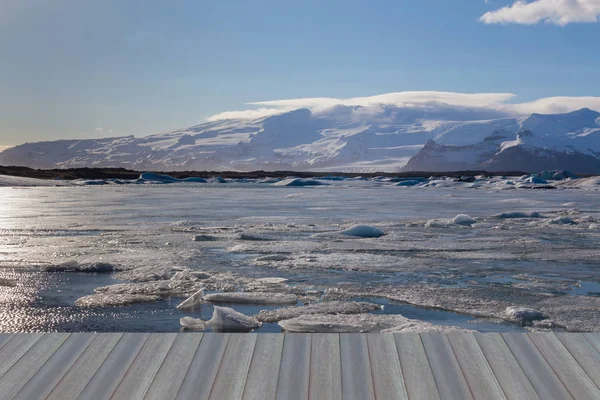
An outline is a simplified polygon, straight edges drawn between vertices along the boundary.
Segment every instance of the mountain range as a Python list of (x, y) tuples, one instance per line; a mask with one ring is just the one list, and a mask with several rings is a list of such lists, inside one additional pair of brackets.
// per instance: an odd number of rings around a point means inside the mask
[(39, 168), (119, 167), (141, 170), (288, 170), (366, 172), (480, 170), (496, 171), (516, 170), (534, 172), (546, 169), (566, 169), (582, 173), (600, 173), (600, 113), (586, 108), (565, 114), (533, 114), (525, 116), (508, 116), (499, 111), (446, 106), (442, 107), (352, 106), (340, 105), (324, 110), (299, 109), (256, 119), (223, 119), (169, 132), (140, 137), (128, 136), (96, 139), (64, 140), (27, 143), (7, 149), (0, 153), (0, 165), (17, 165)]

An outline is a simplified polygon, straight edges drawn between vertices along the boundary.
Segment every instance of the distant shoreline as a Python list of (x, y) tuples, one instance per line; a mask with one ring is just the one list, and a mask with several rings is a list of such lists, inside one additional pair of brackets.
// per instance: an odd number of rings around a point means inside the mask
[[(228, 179), (259, 179), (269, 177), (286, 177), (293, 176), (302, 178), (336, 176), (358, 177), (359, 176), (372, 178), (377, 176), (396, 177), (428, 177), (432, 176), (439, 177), (443, 176), (448, 177), (475, 176), (481, 175), (490, 176), (519, 176), (529, 174), (521, 171), (456, 171), (434, 172), (420, 171), (398, 172), (373, 172), (367, 173), (345, 172), (284, 171), (267, 171), (259, 170), (250, 172), (228, 171), (151, 171), (157, 173), (169, 175), (176, 178), (198, 177), (207, 178), (218, 176)], [(80, 179), (137, 179), (141, 173), (147, 171), (139, 171), (122, 168), (80, 168), (58, 169), (35, 169), (17, 166), (0, 166), (0, 175), (4, 175), (43, 179), (63, 179), (67, 180)]]

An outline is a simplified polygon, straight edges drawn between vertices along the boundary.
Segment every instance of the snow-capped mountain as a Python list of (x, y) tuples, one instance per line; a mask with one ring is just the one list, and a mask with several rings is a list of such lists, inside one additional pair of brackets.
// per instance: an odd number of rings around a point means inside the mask
[[(460, 145), (439, 144), (432, 139), (412, 158), (402, 170), (413, 171), (483, 170), (492, 171), (523, 171), (530, 172), (557, 169), (566, 169), (583, 173), (600, 173), (600, 113), (587, 109), (583, 109), (571, 113), (548, 115), (535, 114), (516, 120), (518, 126), (503, 130), (496, 130), (493, 134), (474, 144)], [(514, 128), (519, 128), (515, 134)]]
[[(553, 163), (582, 161), (582, 168), (570, 168), (576, 171), (585, 172), (590, 168), (600, 173), (600, 113), (586, 109), (566, 114), (532, 115), (525, 117), (511, 117), (499, 111), (446, 106), (412, 107), (385, 106), (369, 107), (340, 105), (320, 112), (300, 109), (257, 119), (232, 119), (210, 122), (184, 129), (138, 138), (131, 136), (111, 138), (26, 143), (0, 152), (0, 165), (21, 165), (36, 168), (101, 167), (122, 167), (140, 170), (281, 170), (398, 171), (403, 167), (414, 170), (444, 170), (472, 168), (514, 169), (533, 170), (552, 168), (569, 168), (562, 164), (555, 167)], [(510, 165), (524, 156), (526, 163)]]

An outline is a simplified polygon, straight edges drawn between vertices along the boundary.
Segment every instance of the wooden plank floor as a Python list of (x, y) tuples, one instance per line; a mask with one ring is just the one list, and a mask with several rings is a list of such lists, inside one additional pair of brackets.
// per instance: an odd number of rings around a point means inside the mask
[(162, 399), (273, 400), (424, 399), (600, 399), (600, 333), (573, 333), (487, 334), (454, 332), (446, 334), (309, 334), (125, 333), (94, 333), (0, 334), (0, 399), (62, 399)]

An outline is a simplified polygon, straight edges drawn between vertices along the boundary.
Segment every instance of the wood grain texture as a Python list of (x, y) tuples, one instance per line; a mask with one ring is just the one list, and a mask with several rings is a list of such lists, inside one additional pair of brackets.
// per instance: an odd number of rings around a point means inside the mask
[(529, 337), (566, 388), (575, 399), (596, 398), (600, 398), (600, 391), (583, 369), (571, 355), (554, 334), (550, 333), (530, 333)]
[(257, 334), (255, 346), (242, 398), (245, 400), (274, 400), (276, 395), (279, 372), (282, 356), (284, 337), (282, 334)]
[(465, 400), (473, 398), (467, 383), (447, 337), (444, 334), (432, 333), (421, 334), (422, 341), (435, 379), (439, 394), (441, 399), (448, 399)]
[(476, 333), (474, 335), (494, 374), (507, 398), (511, 400), (533, 400), (540, 399), (532, 384), (502, 337), (499, 333)]
[(46, 333), (31, 347), (27, 351), (22, 357), (18, 359), (0, 379), (0, 394), (7, 399), (12, 399), (27, 383), (61, 346), (69, 338), (70, 334)]
[(0, 349), (11, 339), (15, 336), (15, 334), (7, 333), (0, 333)]
[(506, 399), (505, 395), (473, 334), (461, 332), (462, 333), (448, 333), (447, 336), (451, 346), (472, 394), (475, 399), (487, 399), (491, 400), (495, 399), (502, 400)]
[(309, 400), (320, 400), (325, 399), (338, 400), (342, 400), (341, 358), (340, 351), (340, 336), (335, 332), (330, 334), (311, 334), (311, 353), (310, 357), (311, 361), (309, 392)]
[(379, 399), (401, 400), (408, 399), (408, 395), (405, 386), (399, 357), (396, 349), (396, 345), (392, 334), (367, 334), (367, 340), (375, 397)]
[(96, 373), (102, 364), (106, 359), (122, 337), (123, 333), (103, 333), (97, 335), (93, 341), (85, 350), (53, 390), (47, 397), (48, 400), (72, 400), (76, 399)]
[(252, 359), (256, 340), (256, 334), (236, 333), (231, 336), (229, 341), (214, 382), (209, 399), (214, 400), (241, 400)]
[(592, 344), (588, 341), (584, 335), (580, 334), (556, 333), (557, 337), (586, 373), (599, 389), (600, 387), (600, 354)]
[(110, 353), (93, 377), (88, 383), (78, 397), (78, 399), (83, 400), (94, 398), (107, 399), (111, 396), (125, 374), (141, 349), (149, 338), (150, 334), (129, 333), (125, 333), (121, 339)]
[(190, 366), (176, 398), (183, 400), (191, 399), (202, 400), (208, 399), (227, 345), (230, 338), (230, 334), (205, 333)]
[(203, 333), (178, 333), (168, 353), (153, 380), (144, 398), (146, 400), (162, 400), (175, 399), (183, 382), (198, 348), (203, 336)]
[(502, 336), (532, 384), (541, 399), (572, 399), (572, 397), (550, 367), (528, 336), (523, 334), (503, 333)]
[(585, 333), (583, 334), (590, 343), (600, 352), (600, 333)]
[(40, 333), (28, 333), (26, 334), (19, 334), (6, 343), (0, 350), (0, 368), (0, 378), (44, 335)]
[(129, 368), (111, 397), (113, 399), (121, 399), (134, 400), (143, 399), (154, 378), (171, 347), (177, 335), (174, 333), (153, 333), (148, 339)]
[(95, 339), (96, 334), (73, 333), (69, 337), (54, 353), (18, 393), (14, 398), (16, 400), (24, 400), (45, 399), (60, 381), (90, 344)]
[(311, 344), (311, 335), (302, 333), (285, 334), (281, 365), (279, 373), (278, 383), (276, 395), (277, 400), (308, 400)]
[(437, 387), (420, 335), (415, 333), (399, 333), (394, 335), (397, 350), (400, 360), (407, 392), (410, 400), (435, 400), (440, 399)]
[(366, 334), (348, 333), (341, 333), (340, 338), (341, 370), (342, 372), (342, 391), (344, 400), (374, 400), (375, 397)]

